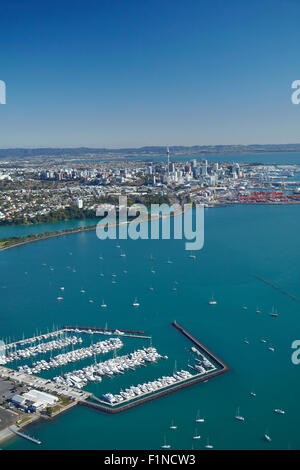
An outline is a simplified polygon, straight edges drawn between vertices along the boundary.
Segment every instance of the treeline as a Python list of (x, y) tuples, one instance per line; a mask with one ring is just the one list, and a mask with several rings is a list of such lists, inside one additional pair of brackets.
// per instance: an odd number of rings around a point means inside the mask
[(71, 206), (63, 209), (53, 210), (46, 214), (38, 214), (34, 217), (21, 216), (17, 216), (10, 219), (5, 219), (0, 221), (0, 225), (22, 225), (42, 223), (49, 223), (73, 219), (78, 220), (90, 218), (95, 218), (95, 210), (85, 209), (79, 209), (75, 206)]
[[(82, 220), (96, 217), (96, 209), (80, 209), (74, 205), (58, 210), (52, 210), (46, 214), (38, 214), (34, 217), (30, 217), (21, 215), (16, 216), (9, 219), (4, 219), (0, 220), (0, 226), (15, 225), (23, 225), (43, 223), (50, 223), (68, 220)], [(152, 204), (170, 204), (170, 199), (165, 195), (150, 195), (138, 196), (128, 196), (127, 201), (128, 206), (136, 203), (140, 203), (149, 206)], [(119, 198), (112, 196), (104, 196), (96, 199), (98, 200), (92, 203), (99, 205), (105, 203), (119, 205)]]
[(83, 227), (79, 228), (65, 229), (60, 231), (50, 232), (46, 232), (38, 234), (31, 234), (24, 236), (13, 237), (5, 238), (0, 239), (0, 249), (5, 247), (13, 245), (20, 244), (31, 241), (59, 236), (65, 234), (87, 231), (94, 229), (97, 226), (95, 225), (91, 226)]

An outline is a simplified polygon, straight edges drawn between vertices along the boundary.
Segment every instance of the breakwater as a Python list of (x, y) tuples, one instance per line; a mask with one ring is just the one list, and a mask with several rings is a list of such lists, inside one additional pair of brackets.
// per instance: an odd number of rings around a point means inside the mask
[(255, 278), (268, 285), (285, 295), (289, 297), (293, 300), (297, 302), (300, 302), (300, 299), (299, 299), (295, 296), (289, 293), (283, 289), (273, 283), (272, 283), (261, 277), (257, 275), (255, 275)]
[(205, 346), (202, 343), (175, 321), (172, 324), (172, 325), (209, 356), (218, 366), (214, 371), (204, 375), (202, 374), (197, 374), (190, 378), (182, 381), (173, 385), (171, 385), (150, 394), (117, 406), (106, 404), (94, 396), (93, 398), (99, 402), (95, 403), (87, 400), (79, 400), (77, 404), (84, 406), (103, 412), (110, 414), (114, 414), (122, 412), (151, 401), (168, 395), (175, 392), (199, 383), (204, 382), (225, 373), (225, 372), (229, 371), (229, 366)]

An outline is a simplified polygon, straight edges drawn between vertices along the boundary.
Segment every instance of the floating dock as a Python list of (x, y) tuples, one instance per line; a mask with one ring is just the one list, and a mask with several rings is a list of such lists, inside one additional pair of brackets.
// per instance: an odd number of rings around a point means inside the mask
[(63, 326), (63, 330), (84, 331), (91, 331), (94, 333), (101, 333), (105, 334), (106, 333), (118, 335), (118, 331), (121, 335), (122, 336), (132, 337), (146, 339), (151, 339), (151, 336), (146, 336), (146, 333), (143, 331), (128, 330), (120, 329), (102, 328), (96, 327), (74, 326)]
[(207, 356), (215, 362), (220, 367), (212, 372), (204, 375), (202, 374), (198, 374), (188, 379), (183, 380), (180, 382), (154, 392), (152, 394), (138, 398), (138, 397), (132, 401), (122, 405), (113, 405), (105, 404), (101, 400), (94, 397), (98, 402), (97, 404), (90, 401), (84, 400), (79, 400), (77, 404), (110, 414), (114, 414), (122, 412), (158, 398), (168, 395), (172, 393), (196, 384), (201, 382), (205, 382), (230, 370), (227, 364), (213, 353), (190, 333), (175, 321), (171, 324), (185, 336), (207, 354)]

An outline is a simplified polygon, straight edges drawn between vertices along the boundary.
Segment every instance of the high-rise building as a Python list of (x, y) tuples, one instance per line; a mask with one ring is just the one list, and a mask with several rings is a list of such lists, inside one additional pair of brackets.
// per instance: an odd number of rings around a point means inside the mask
[(82, 209), (83, 207), (83, 200), (79, 198), (76, 200), (76, 205), (78, 209)]
[(208, 173), (207, 168), (207, 160), (203, 160), (201, 167), (202, 171), (202, 176), (207, 176)]

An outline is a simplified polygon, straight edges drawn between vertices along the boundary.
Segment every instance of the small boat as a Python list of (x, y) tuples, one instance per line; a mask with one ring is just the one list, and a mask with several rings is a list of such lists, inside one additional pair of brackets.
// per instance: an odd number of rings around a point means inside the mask
[(257, 314), (261, 313), (261, 310), (258, 308), (256, 308), (256, 312)]
[(214, 299), (213, 295), (211, 299), (208, 303), (210, 305), (216, 305), (217, 303), (218, 302)]
[(60, 290), (64, 291), (65, 288), (64, 287), (60, 287)]
[(274, 409), (274, 411), (275, 413), (284, 415), (285, 413), (286, 412), (282, 409)]
[(57, 297), (58, 302), (59, 301), (63, 300), (63, 297)]
[(151, 253), (149, 260), (150, 258), (150, 261), (154, 261), (155, 259), (152, 255)]
[(271, 442), (271, 438), (268, 433), (267, 431), (264, 435), (265, 440), (269, 442)]
[(121, 257), (126, 257), (126, 254), (125, 253), (121, 253), (120, 256)]
[(200, 439), (201, 437), (197, 432), (197, 430), (195, 430), (195, 435), (194, 433), (193, 439), (196, 440)]
[(196, 256), (192, 254), (191, 253), (188, 257), (191, 259), (196, 259)]
[(276, 351), (275, 350), (275, 348), (271, 346), (267, 348), (269, 349), (268, 350), (272, 352)]
[(200, 413), (199, 409), (197, 413), (196, 420), (194, 420), (198, 423), (202, 423), (206, 420), (202, 417), (200, 417)]
[(263, 343), (267, 343), (267, 340), (265, 339), (261, 339), (262, 344)]
[(161, 446), (162, 449), (170, 449), (171, 447), (171, 445), (167, 444), (166, 441), (166, 436), (164, 436), (164, 444), (162, 445)]
[(135, 307), (139, 307), (140, 305), (138, 301), (137, 302), (137, 298), (136, 297), (133, 303), (134, 308)]
[(250, 394), (252, 397), (256, 397), (256, 393), (252, 391), (251, 390)]
[(245, 421), (245, 418), (244, 417), (240, 415), (240, 410), (238, 406), (237, 411), (235, 417), (236, 420), (243, 422)]
[(243, 310), (247, 310), (247, 306), (243, 306), (242, 308)]
[(149, 290), (152, 291), (155, 289), (153, 287), (149, 287)]
[(169, 259), (168, 258), (167, 264), (173, 264), (173, 262)]
[(80, 290), (81, 293), (85, 293), (85, 290), (83, 289)]
[(174, 423), (174, 422), (173, 419), (170, 427), (171, 430), (176, 430), (177, 428), (176, 424), (175, 426)]
[(277, 308), (276, 310), (273, 306), (272, 309), (272, 313), (271, 311), (270, 316), (274, 317), (278, 317), (279, 314), (277, 312)]
[(207, 438), (207, 444), (205, 446), (206, 449), (213, 449), (213, 444), (212, 446), (209, 442), (209, 438)]
[(107, 303), (106, 305), (103, 299), (101, 306), (102, 308), (106, 308), (107, 307)]
[(249, 344), (249, 340), (245, 339), (244, 338), (244, 343), (247, 344)]

